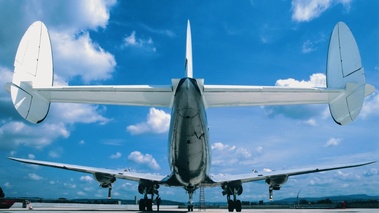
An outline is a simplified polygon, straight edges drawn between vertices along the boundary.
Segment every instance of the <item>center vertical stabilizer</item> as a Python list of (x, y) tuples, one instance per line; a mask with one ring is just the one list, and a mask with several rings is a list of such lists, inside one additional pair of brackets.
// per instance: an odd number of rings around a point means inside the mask
[(191, 36), (190, 21), (188, 20), (187, 28), (186, 45), (186, 56), (185, 65), (186, 77), (193, 78), (193, 71), (192, 54), (192, 41)]

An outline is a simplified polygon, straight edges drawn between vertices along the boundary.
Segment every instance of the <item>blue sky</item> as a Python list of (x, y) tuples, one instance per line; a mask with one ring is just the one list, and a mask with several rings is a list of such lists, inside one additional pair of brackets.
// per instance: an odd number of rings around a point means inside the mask
[[(45, 23), (51, 36), (54, 60), (55, 85), (134, 85), (170, 85), (172, 78), (184, 77), (185, 36), (187, 19), (191, 20), (193, 48), (194, 78), (205, 78), (205, 84), (260, 85), (303, 85), (324, 86), (328, 41), (334, 25), (339, 21), (344, 21), (351, 29), (357, 41), (366, 75), (367, 82), (379, 89), (379, 1), (332, 0), (286, 1), (76, 1), (10, 1), (0, 0), (0, 85), (12, 80), (13, 62), (19, 41), (29, 25), (38, 19)], [(170, 108), (130, 107), (102, 105), (52, 104), (47, 118), (42, 124), (34, 125), (23, 120), (14, 109), (8, 93), (0, 89), (0, 185), (8, 196), (29, 196), (49, 198), (106, 198), (107, 190), (101, 189), (91, 175), (82, 173), (25, 165), (5, 159), (10, 156), (114, 169), (129, 169), (140, 172), (169, 174), (167, 138)], [(377, 91), (367, 98), (360, 115), (354, 122), (346, 126), (335, 125), (326, 105), (213, 108), (207, 110), (212, 150), (212, 167), (210, 172), (215, 175), (246, 173), (252, 170), (274, 170), (332, 164), (379, 160), (379, 96)], [(355, 194), (379, 195), (379, 167), (377, 163), (366, 167), (291, 177), (281, 190), (274, 193), (274, 200), (294, 196), (301, 190), (301, 196), (321, 196)], [(240, 200), (268, 200), (268, 188), (264, 182), (244, 184), (244, 193)], [(131, 181), (117, 180), (113, 187), (113, 198), (134, 199), (138, 184)], [(186, 201), (188, 197), (182, 188), (160, 187), (160, 193), (163, 199)], [(205, 190), (207, 200), (226, 201), (219, 187)]]

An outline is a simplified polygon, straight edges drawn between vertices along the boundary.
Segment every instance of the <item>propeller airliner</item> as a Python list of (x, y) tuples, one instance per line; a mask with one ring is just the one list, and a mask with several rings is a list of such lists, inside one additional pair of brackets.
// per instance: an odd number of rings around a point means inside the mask
[(6, 90), (10, 93), (13, 104), (20, 115), (29, 122), (36, 124), (43, 122), (49, 112), (50, 102), (98, 104), (112, 104), (117, 105), (171, 107), (171, 119), (169, 135), (169, 162), (171, 173), (167, 175), (146, 174), (124, 170), (115, 170), (67, 164), (9, 157), (9, 159), (25, 163), (76, 171), (92, 174), (102, 188), (108, 188), (110, 198), (113, 183), (118, 179), (124, 179), (139, 182), (138, 191), (144, 196), (139, 202), (140, 210), (152, 211), (152, 203), (155, 195), (159, 195), (159, 185), (181, 187), (189, 194), (188, 210), (193, 211), (193, 192), (200, 187), (221, 187), (223, 195), (226, 195), (229, 211), (241, 212), (242, 206), (238, 196), (242, 194), (244, 183), (255, 181), (264, 181), (268, 184), (270, 200), (273, 196), (273, 190), (279, 190), (290, 176), (363, 166), (374, 162), (367, 162), (278, 171), (228, 175), (216, 178), (209, 175), (210, 161), (210, 149), (209, 134), (206, 109), (213, 107), (280, 105), (309, 104), (328, 104), (332, 118), (338, 125), (345, 125), (356, 119), (362, 107), (364, 98), (374, 92), (375, 88), (365, 82), (365, 76), (356, 42), (349, 28), (342, 21), (336, 24), (331, 35), (327, 59), (327, 88), (294, 88), (274, 86), (206, 85), (204, 79), (193, 78), (192, 44), (190, 23), (188, 20), (187, 29), (185, 68), (185, 76), (180, 79), (172, 79), (172, 84), (165, 86), (133, 85), (87, 86), (53, 86), (53, 62), (51, 45), (48, 30), (42, 22), (38, 21), (30, 26), (22, 38), (15, 57), (15, 67), (12, 82), (6, 84)]

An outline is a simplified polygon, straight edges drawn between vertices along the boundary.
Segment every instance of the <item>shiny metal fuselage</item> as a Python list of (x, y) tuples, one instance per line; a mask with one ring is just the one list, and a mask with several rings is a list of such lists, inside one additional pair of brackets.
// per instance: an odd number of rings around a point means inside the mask
[(191, 78), (183, 78), (180, 81), (176, 89), (172, 110), (171, 119), (169, 141), (170, 165), (172, 174), (178, 182), (179, 184), (188, 189), (195, 188), (204, 181), (207, 176), (210, 162), (209, 145), (208, 139), (209, 139), (206, 113), (204, 103), (200, 89), (196, 80)]

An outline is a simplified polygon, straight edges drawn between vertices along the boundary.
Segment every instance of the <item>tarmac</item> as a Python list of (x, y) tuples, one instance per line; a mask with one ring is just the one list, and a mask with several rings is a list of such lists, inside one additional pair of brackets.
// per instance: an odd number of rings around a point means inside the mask
[[(33, 209), (22, 208), (22, 206), (20, 203), (16, 203), (9, 209), (0, 209), (0, 212), (5, 213), (10, 213), (14, 212), (21, 213), (31, 212), (35, 213), (42, 212), (44, 213), (49, 212), (56, 212), (65, 213), (78, 212), (82, 213), (91, 212), (102, 212), (106, 213), (123, 212), (140, 212), (137, 205), (97, 205), (93, 204), (83, 205), (71, 205), (53, 204), (49, 206), (43, 205), (36, 203), (33, 204)], [(379, 212), (379, 209), (242, 209), (243, 213), (255, 212), (272, 213), (276, 212), (287, 213), (338, 213), (342, 212), (357, 213), (374, 213)], [(179, 212), (177, 213), (187, 212), (187, 209), (181, 209), (176, 206), (160, 206), (160, 212), (165, 213), (172, 213)], [(197, 209), (195, 208), (193, 212), (221, 212), (226, 213), (229, 211), (226, 209)], [(156, 206), (153, 207), (154, 212), (156, 212)]]

